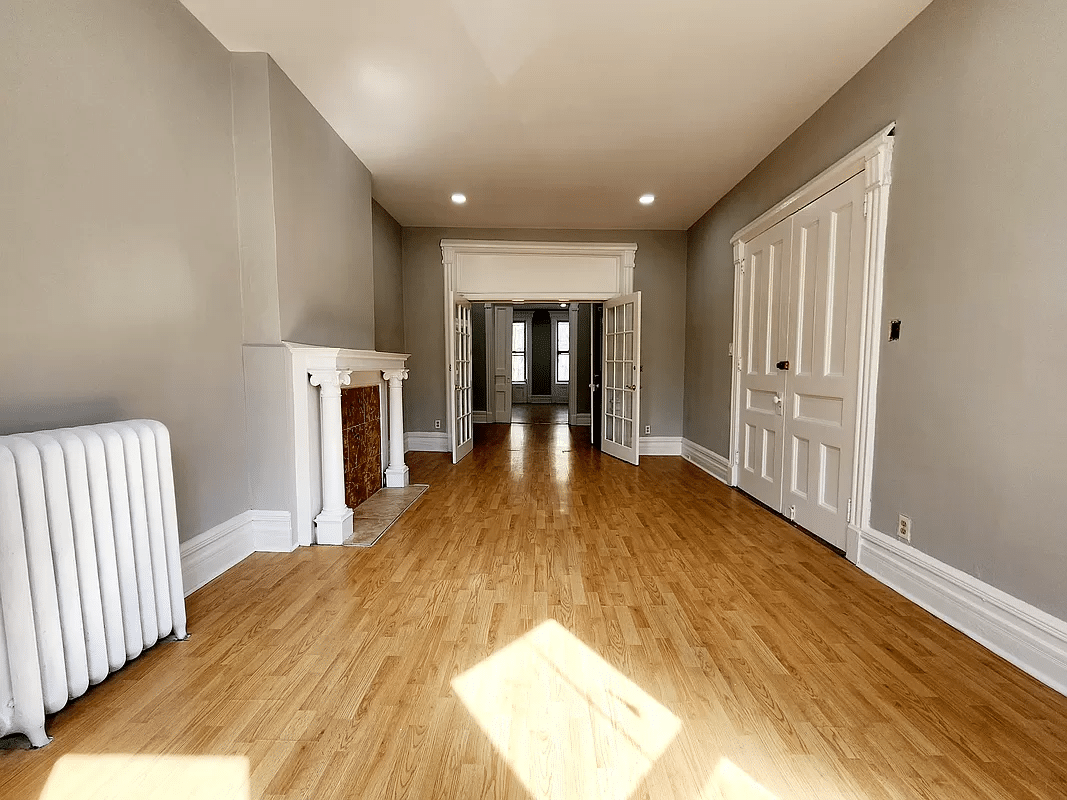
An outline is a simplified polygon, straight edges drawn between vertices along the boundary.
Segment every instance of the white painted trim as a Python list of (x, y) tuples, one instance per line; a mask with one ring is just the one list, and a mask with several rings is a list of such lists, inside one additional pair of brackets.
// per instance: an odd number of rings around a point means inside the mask
[(731, 239), (732, 244), (745, 241), (749, 241), (795, 213), (837, 186), (863, 171), (871, 155), (892, 140), (892, 134), (896, 126), (895, 122), (886, 127), (866, 142), (861, 145), (739, 231)]
[(683, 438), (681, 442), (681, 454), (683, 458), (722, 482), (729, 486), (733, 485), (730, 480), (730, 465), (728, 459), (690, 440)]
[(405, 432), (405, 452), (436, 452), (451, 453), (451, 442), (447, 433), (439, 431), (431, 432)]
[(254, 552), (290, 552), (296, 547), (289, 512), (251, 510), (242, 513), (182, 543), (180, 547), (184, 594), (188, 596), (219, 576)]
[(264, 552), (287, 553), (294, 551), (298, 546), (291, 523), (291, 512), (281, 511), (254, 510), (249, 512), (252, 516), (252, 540), (256, 552)]
[(480, 411), (474, 410), (472, 413), (472, 420), (474, 424), (485, 424), (489, 423), (489, 413), (486, 411)]
[[(891, 186), (895, 123), (893, 123), (737, 233), (733, 238), (735, 274), (734, 280), (733, 355), (731, 366), (731, 420), (729, 472), (729, 485), (738, 484), (740, 438), (741, 382), (740, 378), (741, 270), (746, 257), (745, 248), (750, 240), (856, 175), (865, 174), (865, 248), (863, 270), (863, 295), (860, 324), (860, 359), (858, 373), (856, 421), (851, 496), (856, 520), (860, 528), (869, 528), (872, 491), (877, 390), (882, 320), (882, 290), (889, 195)], [(853, 535), (846, 539), (846, 555), (853, 563), (858, 557), (858, 539)]]
[(867, 573), (1045, 684), (1063, 694), (1067, 694), (1067, 623), (1021, 600), (882, 533), (867, 528), (857, 531), (859, 542), (857, 564)]
[(682, 437), (656, 436), (641, 436), (639, 440), (639, 453), (643, 456), (682, 456)]
[[(455, 427), (453, 375), (455, 371), (454, 336), (452, 310), (457, 295), (471, 302), (595, 302), (633, 293), (637, 243), (538, 242), (442, 239), (441, 244), (444, 275), (443, 296), (445, 351), (446, 434), (451, 445)], [(615, 260), (613, 266), (605, 265), (606, 278), (573, 283), (570, 289), (556, 283), (562, 279), (558, 276), (544, 275), (529, 269), (529, 256), (568, 259), (588, 258), (593, 263)], [(500, 258), (499, 267), (492, 273), (498, 277), (489, 278), (483, 273), (480, 279), (473, 274), (464, 282), (464, 258), (491, 255)], [(511, 274), (536, 277), (533, 283), (512, 283), (527, 287), (519, 293), (504, 289), (508, 284), (508, 259), (513, 259)], [(582, 269), (573, 269), (564, 274), (569, 277), (587, 275)], [(482, 284), (497, 281), (495, 285)]]
[(584, 426), (589, 427), (592, 423), (591, 412), (587, 413), (577, 413), (575, 416), (575, 421), (573, 424), (576, 426)]

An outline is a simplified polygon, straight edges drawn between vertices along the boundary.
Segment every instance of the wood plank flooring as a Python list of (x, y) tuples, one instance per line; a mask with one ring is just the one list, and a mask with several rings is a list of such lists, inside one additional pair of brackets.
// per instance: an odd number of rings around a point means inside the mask
[(1062, 798), (1067, 796), (1067, 701), (857, 570), (850, 563), (679, 458), (645, 458), (637, 469), (590, 450), (582, 428), (478, 425), (474, 454), (454, 468), (444, 454), (410, 454), (411, 479), (432, 486), (373, 548), (304, 548), (291, 555), (256, 554), (188, 599), (191, 640), (158, 646), (50, 720), (54, 742), (44, 750), (0, 752), (0, 794), (5, 800), (99, 798), (642, 798), (755, 800), (765, 798)]

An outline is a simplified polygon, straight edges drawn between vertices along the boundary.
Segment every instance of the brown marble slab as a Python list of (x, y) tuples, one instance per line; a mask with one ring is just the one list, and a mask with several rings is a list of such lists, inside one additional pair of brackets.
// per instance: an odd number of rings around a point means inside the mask
[(345, 470), (345, 500), (348, 508), (356, 508), (382, 487), (380, 394), (378, 386), (359, 386), (342, 389), (342, 433)]

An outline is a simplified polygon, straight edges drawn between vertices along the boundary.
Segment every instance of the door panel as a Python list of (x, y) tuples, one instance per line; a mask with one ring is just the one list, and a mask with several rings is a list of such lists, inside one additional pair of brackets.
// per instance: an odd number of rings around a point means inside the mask
[(603, 336), (603, 375), (604, 387), (602, 417), (602, 448), (604, 452), (636, 465), (639, 460), (640, 404), (641, 365), (640, 354), (641, 292), (615, 298), (604, 303)]
[(746, 254), (741, 276), (741, 339), (740, 346), (741, 398), (740, 416), (741, 430), (741, 455), (738, 484), (741, 489), (776, 511), (781, 510), (783, 453), (782, 449), (783, 411), (787, 372), (777, 369), (777, 363), (788, 358), (782, 317), (788, 292), (785, 282), (790, 271), (792, 222), (787, 218), (745, 245)]
[(798, 524), (836, 546), (845, 547), (847, 503), (851, 488), (858, 386), (859, 334), (864, 248), (863, 196), (865, 187), (863, 175), (857, 175), (793, 216), (793, 261), (789, 292), (791, 313), (788, 328), (788, 351), (794, 355), (787, 396), (784, 512), (791, 515)]
[(471, 306), (469, 302), (461, 298), (457, 298), (454, 304), (453, 320), (454, 324), (452, 369), (453, 375), (453, 396), (452, 443), (453, 463), (457, 463), (472, 451), (473, 445), (472, 374)]

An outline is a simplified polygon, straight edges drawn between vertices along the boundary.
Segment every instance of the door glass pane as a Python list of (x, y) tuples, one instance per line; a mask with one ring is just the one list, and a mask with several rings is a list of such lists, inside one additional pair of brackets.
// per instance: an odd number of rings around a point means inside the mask
[(623, 416), (629, 420), (633, 418), (633, 393), (629, 391), (625, 391), (623, 397)]
[(525, 383), (526, 368), (525, 353), (512, 353), (512, 383)]
[(627, 303), (624, 307), (624, 319), (623, 323), (625, 331), (633, 331), (633, 327), (634, 303)]
[(614, 418), (608, 414), (605, 418), (605, 424), (604, 437), (609, 441), (614, 441), (613, 435), (614, 431)]
[(623, 353), (622, 358), (628, 361), (632, 361), (634, 357), (633, 348), (633, 333), (627, 333), (623, 335)]
[(626, 423), (620, 422), (622, 436), (621, 437), (621, 442), (622, 446), (627, 448), (632, 446), (632, 426)]
[(525, 322), (513, 322), (513, 331), (512, 352), (525, 352), (526, 347)]
[(560, 321), (557, 325), (557, 350), (561, 352), (569, 351), (570, 347), (569, 338), (569, 322), (565, 321)]
[(557, 354), (556, 379), (557, 383), (567, 383), (569, 380), (569, 364), (570, 358), (569, 353), (561, 353)]

